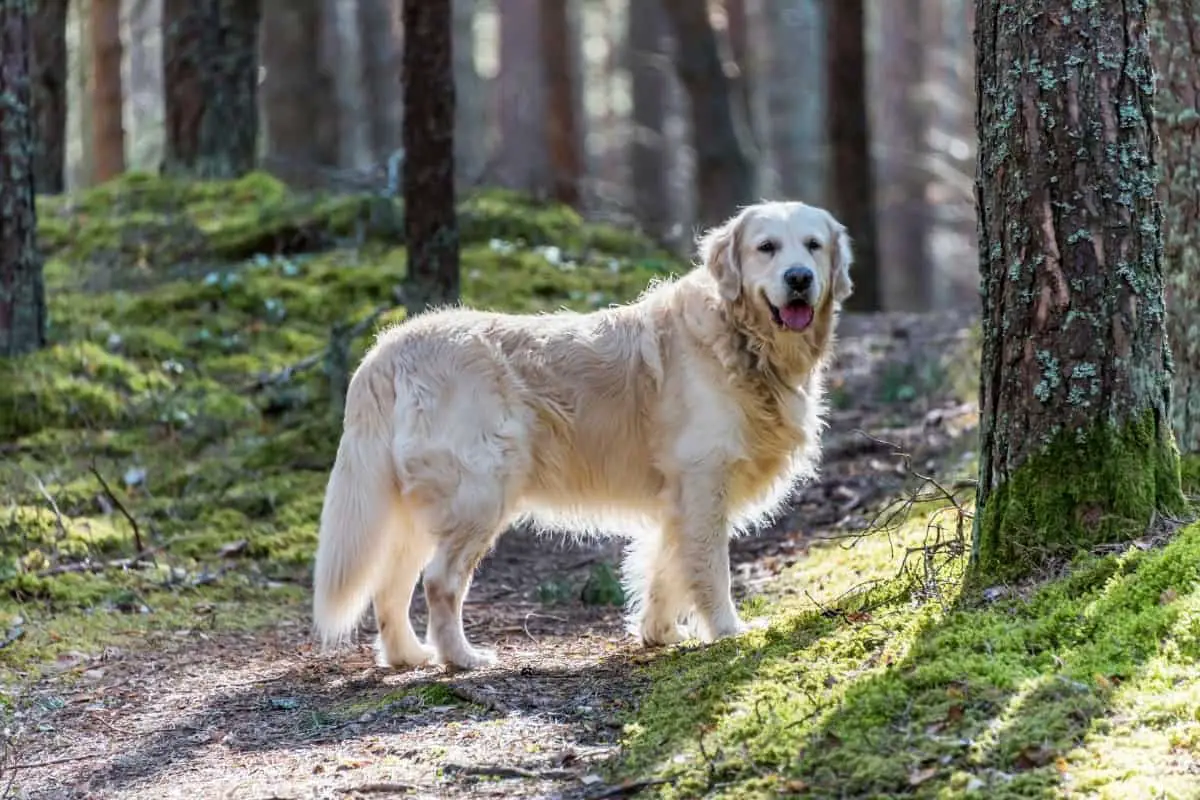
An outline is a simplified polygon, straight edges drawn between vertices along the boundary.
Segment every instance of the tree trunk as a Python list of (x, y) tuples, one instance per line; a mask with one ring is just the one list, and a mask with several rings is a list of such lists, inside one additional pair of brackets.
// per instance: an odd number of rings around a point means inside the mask
[(34, 120), (34, 173), (37, 192), (41, 194), (59, 194), (65, 190), (67, 108), (67, 30), (68, 0), (37, 0), (32, 18), (32, 46), (31, 61), (32, 105)]
[(1167, 291), (1167, 328), (1174, 364), (1173, 423), (1179, 449), (1187, 454), (1200, 454), (1200, 228), (1200, 175), (1196, 174), (1200, 158), (1200, 0), (1156, 0), (1151, 5), (1151, 47), (1159, 78), (1155, 102), (1159, 132), (1162, 172), (1159, 193), (1163, 208), (1164, 263)]
[(545, 145), (544, 126), (547, 95), (540, 54), (540, 35), (539, 0), (506, 0), (497, 7), (500, 19), (500, 71), (497, 79), (500, 110), (500, 131), (502, 159), (498, 165), (499, 182), (509, 188), (544, 196), (550, 181), (550, 167)]
[(202, 178), (234, 178), (254, 169), (256, 161), (258, 126), (257, 90), (258, 78), (258, 34), (262, 8), (259, 0), (163, 0), (163, 57), (166, 132), (164, 172)]
[(88, 76), (92, 68), (91, 45), (87, 30), (87, 21), (90, 15), (90, 0), (79, 0), (68, 4), (68, 76), (66, 156), (66, 191), (75, 191), (92, 185), (92, 104)]
[(400, 32), (394, 27), (389, 0), (358, 0), (358, 16), (363, 63), (363, 84), (367, 101), (366, 116), (370, 139), (371, 163), (377, 164), (385, 163), (389, 156), (401, 146), (402, 97), (400, 81), (397, 76), (402, 74)]
[(405, 232), (408, 255), (406, 306), (410, 317), (430, 306), (457, 302), (460, 290), (459, 248), (455, 197), (454, 144), (455, 91), (453, 69), (451, 0), (403, 0), (404, 56), (404, 145), (407, 163), (404, 170)]
[(718, 52), (716, 36), (709, 21), (706, 3), (689, 0), (661, 0), (664, 11), (673, 31), (677, 50), (675, 62), (677, 73), (690, 99), (693, 144), (696, 152), (695, 179), (698, 224), (706, 228), (719, 224), (737, 211), (738, 207), (753, 202), (753, 166), (740, 141), (734, 121), (736, 111), (729, 79), (724, 72)]
[(631, 168), (635, 215), (647, 234), (662, 240), (670, 225), (670, 176), (666, 145), (666, 105), (669, 97), (671, 64), (667, 54), (670, 46), (667, 24), (659, 0), (642, 0), (630, 5), (628, 16), (628, 32), (632, 103)]
[(127, 169), (143, 171), (157, 169), (163, 158), (163, 103), (161, 18), (162, 0), (131, 0), (128, 4), (122, 35), (125, 63), (123, 75), (123, 87), (125, 95), (124, 129), (127, 143)]
[(487, 149), (489, 117), (487, 104), (488, 93), (475, 64), (475, 35), (474, 26), (478, 0), (453, 0), (454, 28), (453, 39), (454, 77), (456, 89), (455, 156), (457, 179), (461, 186), (474, 186), (481, 181), (487, 162)]
[(327, 113), (333, 106), (332, 77), (321, 69), (319, 32), (321, 16), (320, 0), (264, 0), (261, 40), (261, 53), (266, 75), (259, 92), (266, 143), (264, 163), (271, 172), (293, 185), (311, 188), (320, 184), (320, 171), (337, 167), (338, 159), (337, 114)]
[(978, 0), (977, 47), (979, 153), (977, 190), (983, 301), (980, 474), (973, 558), (979, 575), (1010, 577), (1077, 548), (1140, 534), (1158, 513), (1183, 511), (1179, 463), (1170, 428), (1168, 349), (1165, 337), (1161, 213), (1157, 198), (1151, 69), (1144, 5), (1078, 7), (1074, 0)]
[(0, 207), (0, 357), (12, 357), (40, 349), (46, 342), (46, 308), (42, 258), (36, 242), (36, 227), (34, 133), (30, 63), (32, 15), (31, 3), (19, 0), (0, 3), (0, 96), (3, 100), (3, 114), (0, 127)]
[[(826, 38), (822, 0), (751, 0), (747, 8), (751, 37), (755, 42), (749, 57), (753, 62), (758, 88), (753, 97), (753, 117), (759, 130), (764, 163), (761, 171), (762, 191), (765, 195), (803, 201), (817, 205), (826, 205), (826, 84), (821, 78), (826, 68)], [(796, 86), (801, 78), (805, 81), (801, 89)]]
[[(747, 0), (724, 0), (725, 28), (725, 41), (728, 49), (727, 64), (722, 68), (730, 80), (735, 112), (734, 121), (740, 140), (751, 149), (753, 155), (757, 156), (761, 151), (759, 133), (755, 111), (755, 96), (761, 89), (754, 59), (751, 58), (750, 19)], [(756, 173), (762, 169), (761, 158), (752, 158), (756, 169), (753, 177), (756, 185), (761, 185), (762, 181)]]
[(324, 0), (321, 32), (326, 64), (333, 78), (335, 90), (335, 106), (332, 110), (338, 123), (340, 152), (338, 164), (341, 168), (360, 172), (368, 170), (372, 165), (372, 150), (369, 99), (364, 80), (365, 57), (360, 32), (356, 0)]
[(89, 93), (92, 97), (93, 121), (91, 146), (93, 159), (93, 180), (101, 184), (125, 172), (125, 139), (122, 119), (124, 98), (121, 76), (122, 47), (120, 35), (120, 0), (92, 0), (88, 22), (88, 33), (91, 44), (92, 63), (89, 72)]
[(545, 136), (552, 173), (551, 196), (559, 202), (578, 208), (581, 204), (581, 188), (584, 175), (584, 161), (579, 123), (576, 113), (575, 93), (579, 80), (574, 43), (576, 34), (568, 20), (566, 0), (541, 0), (540, 9), (541, 55), (547, 90), (545, 125)]
[(879, 7), (883, 32), (873, 86), (880, 101), (878, 107), (879, 139), (887, 144), (879, 160), (879, 179), (877, 188), (879, 251), (888, 253), (888, 272), (883, 276), (890, 307), (900, 310), (919, 312), (931, 310), (934, 303), (934, 277), (929, 245), (930, 222), (927, 201), (926, 137), (929, 129), (929, 103), (923, 96), (926, 90), (925, 49), (927, 44), (922, 17), (923, 6), (930, 0), (914, 0), (908, 3), (881, 3)]
[(875, 185), (867, 97), (866, 75), (865, 20), (863, 0), (829, 0), (826, 7), (828, 29), (827, 44), (827, 95), (831, 100), (828, 105), (827, 123), (831, 152), (828, 193), (830, 209), (848, 229), (855, 253), (854, 292), (845, 305), (848, 311), (882, 311), (881, 273), (876, 252), (877, 225), (874, 199)]

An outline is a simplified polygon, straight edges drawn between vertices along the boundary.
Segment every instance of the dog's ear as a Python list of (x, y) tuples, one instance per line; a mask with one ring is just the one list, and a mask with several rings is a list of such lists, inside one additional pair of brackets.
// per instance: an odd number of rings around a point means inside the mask
[(840, 305), (852, 294), (854, 286), (850, 274), (850, 268), (853, 262), (853, 256), (850, 239), (846, 227), (835, 218), (827, 212), (832, 235), (831, 264), (833, 278), (832, 283), (832, 291), (834, 300)]
[(698, 242), (698, 254), (701, 262), (709, 271), (716, 281), (722, 298), (729, 303), (740, 297), (742, 282), (742, 272), (740, 258), (740, 238), (743, 214), (739, 214), (726, 222), (705, 232)]

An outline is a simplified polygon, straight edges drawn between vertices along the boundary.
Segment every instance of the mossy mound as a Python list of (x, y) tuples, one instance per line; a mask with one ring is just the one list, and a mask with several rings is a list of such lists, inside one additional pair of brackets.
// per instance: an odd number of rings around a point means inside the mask
[(1080, 557), (1065, 576), (1028, 591), (992, 586), (979, 597), (957, 596), (952, 581), (922, 603), (900, 582), (838, 600), (846, 591), (894, 576), (905, 546), (919, 545), (925, 529), (920, 523), (898, 537), (868, 537), (848, 552), (837, 543), (815, 548), (776, 588), (817, 600), (780, 600), (769, 628), (707, 648), (681, 648), (645, 668), (647, 695), (627, 721), (624, 746), (613, 777), (651, 784), (644, 796), (869, 798), (1194, 797), (1194, 754), (1200, 743), (1200, 524), (1182, 530), (1163, 549), (1132, 547), (1120, 554)]
[[(391, 302), (405, 271), (401, 204), (378, 196), (298, 196), (262, 173), (227, 182), (188, 182), (134, 174), (76, 196), (39, 200), (41, 242), (47, 255), (50, 346), (34, 355), (0, 363), (0, 632), (19, 617), (24, 636), (0, 652), (3, 661), (20, 667), (68, 646), (79, 650), (81, 630), (107, 631), (182, 624), (168, 611), (184, 598), (245, 598), (307, 583), (323, 488), (340, 432), (322, 356), (333, 332)], [(472, 305), (513, 311), (586, 310), (631, 299), (653, 278), (687, 266), (631, 232), (583, 222), (574, 211), (504, 192), (483, 191), (465, 198), (461, 207), (464, 300)], [(350, 345), (351, 368), (370, 340), (370, 329)], [(283, 380), (264, 380), (299, 362), (312, 365)], [(382, 316), (377, 326), (403, 318), (398, 308)], [(124, 563), (139, 547), (146, 563)]]

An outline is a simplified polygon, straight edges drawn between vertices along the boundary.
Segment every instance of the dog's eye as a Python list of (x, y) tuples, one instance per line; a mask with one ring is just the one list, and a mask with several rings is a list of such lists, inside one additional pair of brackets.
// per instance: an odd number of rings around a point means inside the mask
[(811, 253), (818, 252), (822, 247), (821, 242), (815, 239), (808, 239), (805, 243), (806, 249)]
[(761, 243), (758, 247), (758, 251), (769, 255), (775, 253), (777, 249), (777, 246), (775, 242), (769, 240)]

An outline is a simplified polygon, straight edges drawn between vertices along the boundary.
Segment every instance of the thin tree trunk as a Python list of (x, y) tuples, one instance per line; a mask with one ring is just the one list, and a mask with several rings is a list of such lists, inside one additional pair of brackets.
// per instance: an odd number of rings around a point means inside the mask
[(401, 144), (402, 96), (399, 75), (402, 69), (399, 32), (393, 28), (389, 0), (358, 0), (358, 15), (363, 62), (363, 84), (367, 101), (366, 114), (370, 138), (371, 163), (378, 164), (385, 161)]
[(763, 170), (764, 193), (819, 205), (826, 205), (827, 137), (825, 117), (827, 87), (821, 77), (825, 72), (827, 43), (822, 0), (757, 0), (747, 9), (756, 46), (751, 50), (755, 58), (760, 89), (755, 95), (755, 116), (761, 126), (763, 146), (768, 155), (767, 168)]
[(32, 47), (31, 60), (32, 106), (34, 118), (34, 170), (37, 192), (41, 194), (60, 194), (65, 188), (67, 109), (67, 30), (68, 0), (37, 0), (32, 19)]
[(828, 106), (828, 136), (832, 149), (828, 192), (830, 208), (848, 228), (855, 250), (855, 290), (845, 307), (853, 311), (882, 311), (882, 287), (876, 247), (875, 185), (866, 86), (865, 18), (863, 0), (827, 0), (826, 17), (828, 23), (827, 94), (831, 100)]
[(410, 316), (430, 307), (458, 301), (460, 290), (460, 275), (454, 163), (455, 92), (453, 68), (453, 33), (451, 0), (403, 0), (404, 56), (404, 145), (407, 160), (404, 172), (405, 220), (408, 266), (405, 289), (407, 310)]
[(319, 34), (321, 14), (320, 0), (265, 0), (261, 34), (261, 53), (266, 75), (259, 92), (266, 141), (264, 163), (272, 173), (294, 185), (312, 187), (319, 184), (321, 170), (336, 168), (338, 161), (338, 136), (336, 115), (327, 112), (333, 105), (332, 79), (321, 67)]
[(879, 4), (883, 34), (872, 83), (879, 98), (879, 139), (886, 144), (880, 159), (878, 189), (879, 251), (888, 253), (888, 273), (882, 276), (891, 306), (899, 310), (922, 312), (933, 308), (934, 276), (929, 247), (930, 221), (926, 197), (928, 180), (924, 160), (928, 155), (926, 138), (930, 125), (929, 104), (923, 96), (928, 75), (925, 67), (926, 31), (923, 25), (923, 8), (929, 0), (914, 0), (901, 4), (884, 2)]
[(367, 90), (364, 84), (364, 53), (360, 33), (356, 0), (326, 0), (323, 9), (322, 31), (327, 63), (333, 77), (335, 90), (335, 106), (333, 110), (339, 125), (339, 166), (348, 170), (365, 171), (372, 166), (372, 151), (370, 113)]
[(983, 302), (980, 468), (974, 558), (977, 574), (989, 580), (1029, 571), (1050, 558), (1093, 545), (1141, 535), (1157, 514), (1183, 511), (1178, 456), (1171, 437), (1160, 208), (1157, 198), (1151, 70), (1144, 5), (1078, 7), (1073, 0), (979, 0), (977, 17), (979, 162), (977, 186)]
[(1200, 160), (1200, 0), (1156, 0), (1151, 5), (1151, 46), (1159, 79), (1155, 101), (1159, 128), (1162, 177), (1159, 188), (1164, 214), (1164, 267), (1167, 285), (1167, 329), (1174, 362), (1173, 425), (1180, 451), (1200, 455), (1200, 227), (1200, 176), (1197, 171)]
[(0, 96), (3, 100), (3, 113), (0, 117), (0, 225), (0, 357), (12, 357), (40, 349), (46, 343), (46, 306), (42, 258), (36, 240), (35, 168), (31, 76), (31, 47), (32, 7), (27, 0), (0, 2)]
[(550, 169), (543, 130), (546, 113), (547, 94), (540, 53), (540, 0), (506, 0), (497, 6), (500, 19), (500, 70), (497, 81), (500, 109), (500, 132), (502, 157), (499, 164), (499, 182), (507, 187), (540, 195), (545, 194), (550, 180)]
[(706, 4), (695, 0), (661, 0), (664, 11), (673, 31), (677, 50), (675, 62), (677, 72), (690, 100), (692, 136), (696, 154), (695, 183), (698, 223), (704, 227), (715, 226), (735, 213), (739, 207), (753, 201), (753, 166), (740, 141), (734, 121), (736, 111), (729, 79), (725, 75), (718, 52), (716, 36), (709, 21)]
[(489, 117), (487, 110), (488, 93), (475, 65), (475, 32), (476, 0), (453, 0), (454, 28), (453, 40), (454, 76), (456, 90), (455, 155), (457, 178), (460, 186), (472, 186), (481, 181), (486, 166)]
[(258, 128), (257, 86), (258, 82), (258, 37), (261, 8), (259, 0), (163, 0), (163, 49), (166, 134), (164, 172), (202, 178), (233, 178), (252, 170), (256, 163)]
[(628, 31), (632, 97), (631, 167), (635, 213), (638, 221), (649, 235), (662, 239), (670, 226), (670, 178), (666, 138), (666, 109), (670, 88), (671, 63), (667, 54), (670, 45), (667, 24), (659, 0), (641, 0), (629, 6)]
[(79, 0), (68, 4), (68, 107), (66, 187), (69, 192), (90, 186), (93, 180), (92, 149), (92, 103), (88, 76), (92, 68), (91, 47), (90, 38), (87, 34), (87, 21), (90, 15), (91, 0)]
[(128, 4), (122, 35), (124, 56), (123, 88), (125, 93), (124, 118), (127, 145), (127, 169), (145, 170), (158, 168), (163, 156), (163, 93), (161, 18), (162, 0), (132, 0)]
[(93, 179), (97, 182), (105, 182), (125, 172), (125, 138), (123, 124), (123, 110), (124, 96), (121, 77), (122, 46), (120, 35), (120, 0), (92, 0), (88, 22), (88, 33), (91, 44), (92, 63), (89, 72), (89, 93), (92, 97), (93, 119), (91, 146), (93, 159)]
[(545, 132), (552, 174), (551, 195), (556, 201), (578, 208), (581, 204), (581, 188), (584, 172), (584, 159), (575, 99), (575, 92), (579, 82), (574, 33), (568, 19), (566, 0), (541, 0), (540, 9), (541, 54), (547, 89)]

